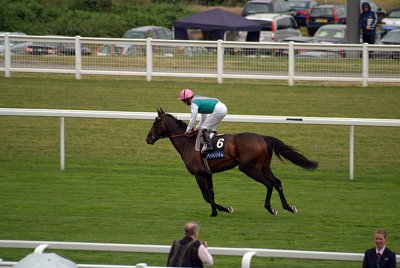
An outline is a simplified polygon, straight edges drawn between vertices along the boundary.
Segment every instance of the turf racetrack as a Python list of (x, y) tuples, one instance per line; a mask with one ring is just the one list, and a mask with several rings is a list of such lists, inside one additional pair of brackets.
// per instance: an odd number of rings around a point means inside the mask
[[(272, 168), (276, 176), (281, 179), (288, 202), (298, 207), (298, 214), (293, 214), (282, 210), (276, 190), (272, 197), (272, 206), (278, 209), (278, 216), (272, 216), (263, 208), (265, 188), (235, 169), (214, 175), (214, 188), (217, 202), (235, 209), (233, 214), (219, 213), (218, 217), (210, 218), (210, 206), (204, 202), (194, 179), (186, 170), (179, 156), (168, 140), (160, 140), (153, 146), (146, 144), (145, 137), (152, 123), (148, 120), (66, 119), (66, 171), (59, 171), (59, 118), (48, 118), (1, 116), (0, 124), (0, 238), (8, 240), (38, 240), (153, 244), (168, 245), (172, 240), (182, 237), (182, 225), (189, 220), (197, 221), (201, 227), (200, 239), (208, 241), (209, 246), (222, 247), (241, 247), (347, 252), (360, 253), (373, 246), (372, 235), (375, 228), (382, 227), (388, 231), (388, 248), (400, 252), (400, 201), (400, 129), (388, 127), (355, 127), (355, 180), (349, 181), (349, 128), (342, 126), (228, 123), (223, 121), (218, 131), (226, 133), (249, 131), (274, 136), (297, 148), (311, 159), (319, 161), (320, 165), (316, 171), (310, 172), (273, 158)], [(143, 78), (111, 77), (85, 77), (79, 82), (69, 75), (15, 75), (11, 78), (0, 78), (0, 107), (66, 109), (153, 112), (161, 105), (167, 112), (188, 112), (189, 108), (176, 100), (180, 88), (189, 87), (202, 94), (217, 97), (227, 104), (230, 114), (367, 118), (400, 118), (400, 87), (391, 85), (370, 85), (367, 89), (353, 84), (296, 83), (296, 87), (288, 87), (285, 82), (227, 80), (222, 86), (212, 80), (190, 79), (158, 79), (146, 83)], [(144, 261), (150, 265), (165, 265), (167, 256), (162, 254), (102, 253), (94, 252), (56, 251), (77, 263), (134, 264)], [(254, 257), (251, 267), (361, 267), (358, 262), (313, 261)], [(17, 261), (32, 251), (0, 248), (0, 257), (7, 261)], [(215, 267), (239, 267), (242, 258), (215, 256)]]

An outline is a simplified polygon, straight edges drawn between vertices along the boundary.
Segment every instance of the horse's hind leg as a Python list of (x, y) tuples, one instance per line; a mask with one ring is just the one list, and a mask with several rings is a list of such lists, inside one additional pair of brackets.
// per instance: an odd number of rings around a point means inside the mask
[(218, 213), (217, 214), (217, 210), (226, 212), (230, 213), (233, 212), (232, 208), (230, 207), (226, 208), (216, 203), (215, 204), (214, 197), (212, 175), (202, 175), (196, 174), (195, 177), (199, 187), (201, 190), (203, 197), (204, 200), (211, 205), (211, 209), (212, 211), (211, 216), (215, 217)]
[(282, 205), (284, 209), (294, 213), (297, 213), (297, 209), (295, 206), (291, 206), (288, 204), (284, 194), (281, 182), (278, 178), (276, 178), (272, 172), (271, 170), (268, 177), (272, 177), (274, 181), (274, 188), (278, 191), (281, 201)]
[(270, 203), (271, 197), (273, 190), (273, 183), (272, 185), (273, 180), (269, 178), (260, 172), (257, 171), (252, 168), (248, 168), (244, 166), (239, 166), (240, 171), (241, 171), (251, 178), (263, 184), (267, 189), (266, 197), (264, 205), (265, 209), (273, 215), (277, 215), (277, 210), (274, 208), (272, 208)]

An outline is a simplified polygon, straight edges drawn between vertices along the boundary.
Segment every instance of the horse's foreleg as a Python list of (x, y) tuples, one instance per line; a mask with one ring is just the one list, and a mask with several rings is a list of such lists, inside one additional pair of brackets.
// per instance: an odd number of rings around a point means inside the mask
[(196, 174), (195, 177), (199, 187), (201, 190), (203, 197), (204, 200), (211, 205), (211, 216), (215, 217), (218, 214), (217, 211), (218, 210), (226, 212), (233, 212), (233, 209), (229, 207), (230, 208), (226, 208), (220, 205), (215, 203), (214, 198), (214, 193), (213, 189), (212, 176), (210, 175), (200, 175)]
[(233, 212), (233, 208), (231, 206), (227, 207), (224, 207), (216, 203), (215, 203), (214, 199), (214, 195), (213, 184), (212, 175), (210, 175), (206, 177), (206, 179), (207, 185), (210, 191), (210, 196), (212, 201), (215, 205), (215, 206), (219, 211), (228, 212), (226, 213), (231, 213)]

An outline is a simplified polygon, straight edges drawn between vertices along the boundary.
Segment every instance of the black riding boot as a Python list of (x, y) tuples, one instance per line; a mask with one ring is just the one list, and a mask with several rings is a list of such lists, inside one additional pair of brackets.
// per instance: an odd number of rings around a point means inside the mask
[(212, 143), (209, 135), (209, 131), (207, 129), (203, 129), (202, 131), (203, 137), (203, 146), (201, 150), (201, 153), (206, 153), (204, 152), (212, 151), (213, 149)]

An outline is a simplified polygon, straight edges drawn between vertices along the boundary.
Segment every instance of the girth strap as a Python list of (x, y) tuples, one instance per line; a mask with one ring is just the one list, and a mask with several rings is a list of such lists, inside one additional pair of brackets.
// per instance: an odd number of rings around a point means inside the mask
[(206, 170), (209, 175), (212, 175), (212, 173), (209, 167), (207, 158), (207, 154), (203, 154), (205, 155), (202, 155), (202, 157), (204, 164)]

